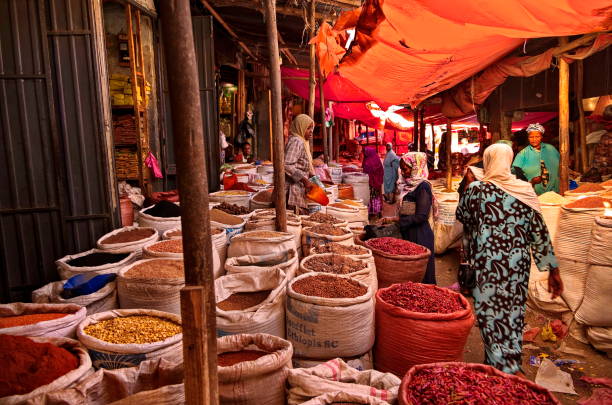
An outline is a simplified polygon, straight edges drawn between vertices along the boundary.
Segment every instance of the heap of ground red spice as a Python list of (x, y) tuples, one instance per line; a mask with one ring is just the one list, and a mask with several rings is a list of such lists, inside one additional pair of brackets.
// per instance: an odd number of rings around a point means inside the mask
[(604, 187), (599, 184), (595, 183), (582, 183), (579, 187), (573, 190), (570, 191), (573, 193), (580, 193), (595, 192), (604, 191), (605, 189)]
[(591, 197), (587, 197), (578, 199), (570, 203), (565, 205), (566, 208), (603, 208), (610, 207), (612, 204), (611, 200), (597, 196), (593, 196)]
[(0, 329), (33, 324), (44, 321), (52, 320), (61, 318), (70, 314), (66, 313), (39, 313), (37, 314), (31, 314), (15, 316), (0, 317)]
[(26, 394), (41, 386), (48, 384), (78, 367), (79, 363), (77, 357), (65, 349), (49, 343), (37, 343), (26, 337), (7, 335), (0, 335), (0, 383), (0, 398), (7, 396)]

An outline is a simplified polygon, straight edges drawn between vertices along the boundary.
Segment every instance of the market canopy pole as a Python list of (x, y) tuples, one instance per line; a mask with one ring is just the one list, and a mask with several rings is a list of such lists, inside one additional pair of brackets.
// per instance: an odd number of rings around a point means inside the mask
[(272, 97), (272, 121), (270, 124), (273, 129), (273, 156), (274, 178), (274, 196), (276, 211), (276, 230), (286, 232), (287, 230), (287, 220), (285, 193), (284, 148), (282, 113), (280, 59), (279, 54), (278, 37), (275, 0), (265, 0), (265, 14), (270, 62), (270, 81)]
[[(569, 165), (569, 65), (563, 58), (559, 58), (559, 141), (560, 163), (559, 171), (560, 181), (560, 192), (563, 196), (568, 189), (569, 179), (568, 167)], [(568, 44), (568, 37), (559, 37), (559, 43), (562, 47)]]
[(584, 175), (588, 169), (587, 145), (586, 142), (586, 125), (583, 102), (582, 102), (584, 94), (584, 67), (583, 60), (579, 60), (575, 62), (576, 70), (575, 92), (579, 116), (579, 135), (580, 157), (581, 167), (576, 161), (576, 167), (580, 167)]
[(188, 405), (218, 404), (217, 348), (216, 335), (216, 307), (214, 289), (212, 250), (208, 204), (209, 204), (203, 128), (195, 50), (193, 36), (190, 4), (189, 0), (166, 0), (159, 3), (160, 7), (170, 98), (177, 167), (178, 188), (181, 200), (182, 213), (181, 217), (186, 285), (181, 291), (181, 315), (182, 319), (185, 398)]
[[(319, 82), (320, 113), (321, 125), (321, 134), (323, 139), (323, 143), (324, 161), (326, 164), (329, 160), (329, 153), (328, 132), (325, 123), (325, 101), (323, 83), (323, 79), (321, 71), (319, 67), (317, 67), (318, 78)], [(310, 151), (314, 154), (314, 148)]]
[[(316, 86), (316, 77), (315, 79), (316, 71), (316, 44), (309, 44), (309, 83), (308, 114), (314, 121), (314, 114), (316, 91), (315, 84)], [(316, 19), (315, 21), (316, 7), (316, 0), (310, 0), (309, 21), (310, 41), (315, 37)], [(312, 140), (311, 145), (312, 147)]]
[(452, 189), (452, 167), (451, 163), (452, 149), (452, 124), (449, 118), (447, 121), (446, 138), (446, 157), (445, 155), (447, 169), (446, 178), (446, 191), (451, 193)]

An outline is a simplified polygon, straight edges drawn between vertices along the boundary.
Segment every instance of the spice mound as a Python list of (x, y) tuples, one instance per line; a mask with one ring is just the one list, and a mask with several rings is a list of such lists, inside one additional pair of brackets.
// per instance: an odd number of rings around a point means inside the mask
[(49, 343), (39, 343), (22, 336), (0, 335), (0, 373), (0, 398), (13, 395), (21, 395), (26, 394), (41, 386), (48, 384), (78, 367), (79, 362), (76, 356), (65, 349)]
[(91, 253), (68, 261), (67, 264), (74, 267), (93, 267), (120, 262), (129, 256), (129, 253), (117, 253), (95, 252)]
[(118, 317), (101, 321), (95, 324), (90, 325), (84, 328), (85, 333), (95, 338), (114, 344), (144, 344), (162, 341), (182, 332), (181, 326), (171, 321), (153, 316), (146, 315), (142, 316), (138, 315), (136, 316)]
[(549, 191), (542, 194), (538, 197), (540, 203), (547, 204), (556, 204), (561, 205), (565, 204), (569, 202), (569, 200), (560, 195), (553, 191)]
[(338, 224), (344, 222), (340, 220), (331, 215), (317, 212), (310, 215), (307, 219), (308, 220), (312, 222), (319, 223), (324, 223), (333, 225)]
[(240, 225), (244, 221), (239, 217), (232, 215), (220, 210), (214, 208), (210, 210), (210, 220), (223, 224), (228, 225)]
[(522, 381), (500, 376), (492, 375), (464, 366), (439, 366), (419, 370), (414, 374), (406, 388), (405, 397), (409, 403), (418, 404), (443, 405), (452, 404), (465, 405), (469, 404), (528, 405), (554, 405), (548, 393), (536, 391)]
[(334, 203), (329, 205), (332, 207), (342, 209), (355, 209), (355, 206), (350, 206), (345, 204), (339, 203)]
[(154, 234), (156, 230), (149, 228), (136, 228), (129, 230), (123, 231), (110, 236), (101, 241), (102, 244), (113, 244), (134, 242), (148, 238)]
[(174, 203), (168, 201), (162, 200), (150, 208), (142, 212), (154, 217), (168, 218), (181, 217), (181, 207)]
[(218, 359), (218, 366), (225, 367), (232, 366), (239, 363), (249, 361), (254, 361), (270, 353), (264, 351), (254, 350), (243, 350), (235, 352), (227, 352), (218, 354), (217, 361)]
[(354, 298), (362, 296), (367, 293), (367, 288), (356, 281), (348, 278), (337, 277), (326, 275), (315, 275), (317, 276), (306, 277), (296, 281), (292, 285), (293, 290), (300, 294), (310, 296), (316, 296), (326, 298)]
[(214, 208), (225, 212), (229, 214), (236, 215), (241, 215), (248, 214), (251, 212), (248, 208), (234, 204), (229, 203), (225, 202), (222, 202), (222, 203), (214, 207)]
[(593, 196), (591, 197), (587, 197), (578, 199), (570, 203), (565, 205), (566, 208), (607, 208), (612, 207), (612, 202), (608, 199), (597, 196)]
[(586, 182), (588, 183), (582, 183), (579, 187), (575, 189), (570, 191), (572, 193), (579, 193), (598, 192), (606, 190), (604, 189), (606, 188), (601, 185), (596, 183), (590, 183)]
[(149, 260), (136, 265), (127, 271), (122, 277), (129, 278), (163, 279), (184, 278), (184, 264), (182, 260), (155, 259), (153, 260)]
[(286, 235), (280, 232), (272, 231), (251, 231), (235, 236), (239, 239), (244, 238), (275, 238), (282, 237), (286, 236)]
[(265, 203), (272, 203), (273, 189), (269, 189), (267, 190), (263, 190), (263, 191), (256, 194), (253, 198), (256, 202)]
[(601, 186), (606, 187), (612, 187), (612, 179), (610, 179), (600, 184)]
[(391, 237), (382, 237), (368, 240), (365, 245), (392, 255), (402, 255), (411, 256), (423, 254), (427, 251), (423, 246), (404, 240)]
[(356, 260), (336, 254), (331, 254), (323, 256), (312, 256), (304, 262), (304, 267), (308, 270), (315, 272), (321, 272), (339, 274), (350, 274), (366, 268), (367, 264), (362, 261)]
[(335, 236), (339, 236), (344, 235), (351, 232), (344, 229), (334, 226), (330, 224), (319, 224), (309, 228), (310, 231), (316, 234), (328, 235)]
[(390, 304), (410, 311), (422, 313), (435, 313), (446, 314), (456, 312), (465, 309), (457, 295), (453, 294), (448, 290), (432, 288), (420, 283), (407, 282), (384, 289), (380, 293), (380, 297), (386, 302)]
[[(182, 237), (182, 230), (179, 229), (169, 233), (167, 235), (168, 238), (173, 238)], [(216, 235), (221, 233), (225, 231), (221, 228), (213, 227), (211, 227), (211, 233), (212, 235)]]
[(352, 200), (348, 199), (344, 200), (342, 200), (343, 205), (344, 204), (347, 204), (356, 207), (360, 207), (364, 206), (363, 204), (357, 201)]
[(182, 239), (174, 239), (172, 240), (163, 241), (152, 244), (146, 248), (152, 252), (183, 253)]
[(262, 290), (264, 291), (250, 292), (240, 292), (232, 294), (224, 300), (217, 303), (217, 307), (223, 311), (227, 311), (242, 310), (258, 305), (264, 301), (269, 295), (272, 290)]
[(345, 245), (335, 242), (330, 242), (326, 244), (319, 244), (315, 245), (314, 249), (316, 253), (332, 253), (344, 255), (361, 255), (368, 254), (369, 250), (361, 246), (353, 245)]
[(38, 314), (33, 314), (14, 316), (0, 317), (0, 328), (6, 328), (27, 325), (34, 324), (39, 322), (57, 319), (70, 315), (67, 313), (40, 313)]
[(220, 191), (215, 193), (215, 196), (224, 196), (222, 197), (229, 196), (245, 196), (249, 194), (247, 191), (241, 190), (229, 190), (227, 191)]

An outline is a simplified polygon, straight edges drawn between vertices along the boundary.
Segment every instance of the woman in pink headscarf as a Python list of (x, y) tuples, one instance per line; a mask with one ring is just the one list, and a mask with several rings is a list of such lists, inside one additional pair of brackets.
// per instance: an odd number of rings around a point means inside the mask
[(384, 174), (384, 169), (381, 160), (376, 151), (376, 147), (367, 146), (364, 151), (363, 172), (369, 175), (370, 198), (369, 207), (369, 214), (379, 216), (382, 209), (382, 189)]

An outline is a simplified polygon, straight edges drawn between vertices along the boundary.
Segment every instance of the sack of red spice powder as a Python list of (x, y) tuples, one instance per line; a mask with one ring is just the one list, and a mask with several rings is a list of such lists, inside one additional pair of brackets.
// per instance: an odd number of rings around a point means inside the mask
[(47, 303), (43, 304), (35, 303), (12, 303), (10, 304), (0, 304), (0, 318), (5, 317), (12, 317), (37, 314), (61, 313), (66, 315), (55, 319), (45, 320), (34, 323), (4, 328), (0, 328), (0, 334), (17, 335), (35, 337), (41, 336), (48, 337), (74, 337), (78, 326), (85, 318), (87, 314), (86, 308), (79, 305), (62, 303), (64, 304)]
[(392, 291), (403, 284), (396, 284), (388, 288), (379, 290), (376, 294), (375, 318), (376, 322), (376, 339), (374, 349), (375, 369), (384, 372), (391, 372), (401, 377), (414, 365), (445, 361), (458, 361), (462, 359), (464, 347), (475, 319), (470, 304), (464, 296), (448, 289), (444, 289), (433, 285), (414, 283), (413, 285), (423, 289), (426, 295), (428, 290), (444, 293), (435, 299), (442, 302), (441, 298), (445, 295), (458, 303), (460, 308), (447, 313), (434, 313), (417, 312), (405, 309), (385, 301), (384, 296), (387, 291)]

